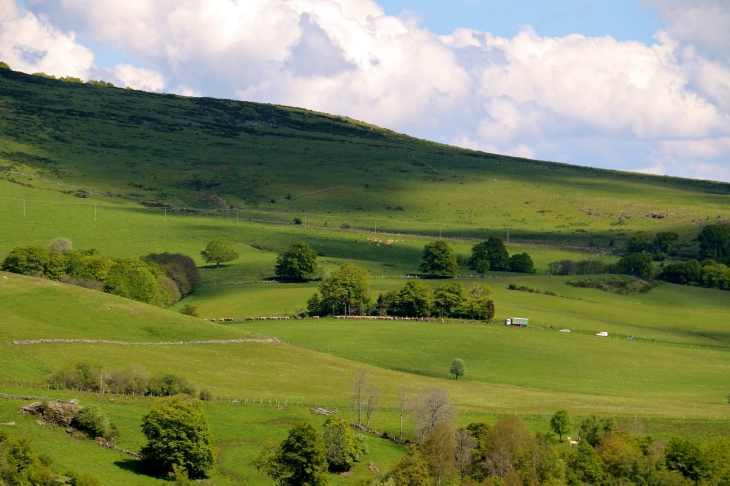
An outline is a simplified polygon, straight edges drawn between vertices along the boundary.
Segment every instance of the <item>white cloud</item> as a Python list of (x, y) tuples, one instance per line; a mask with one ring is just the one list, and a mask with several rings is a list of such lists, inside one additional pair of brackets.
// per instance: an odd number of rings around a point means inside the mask
[(0, 0), (0, 59), (10, 65), (13, 69), (31, 73), (40, 71), (57, 76), (70, 76), (86, 78), (93, 67), (94, 55), (90, 50), (76, 42), (74, 34), (60, 31), (41, 18), (29, 13), (21, 17), (15, 4), (6, 0)]
[(667, 32), (658, 32), (656, 45), (574, 35), (559, 38), (539, 37), (528, 27), (510, 39), (461, 28), (448, 36), (437, 36), (422, 27), (414, 16), (390, 17), (372, 0), (186, 0), (25, 0), (29, 10), (46, 15), (58, 27), (79, 32), (141, 61), (148, 69), (118, 66), (114, 73), (127, 84), (150, 90), (176, 85), (179, 92), (279, 103), (346, 115), (435, 140), (502, 153), (583, 164), (630, 169), (658, 167), (676, 174), (726, 178), (730, 149), (724, 141), (730, 136), (730, 72), (726, 46), (730, 44), (730, 18), (725, 0), (640, 0), (659, 9), (668, 24)]
[(113, 69), (113, 74), (119, 81), (121, 87), (129, 87), (140, 90), (157, 92), (162, 91), (165, 86), (165, 81), (163, 76), (159, 72), (144, 68), (139, 68), (129, 64), (119, 64)]

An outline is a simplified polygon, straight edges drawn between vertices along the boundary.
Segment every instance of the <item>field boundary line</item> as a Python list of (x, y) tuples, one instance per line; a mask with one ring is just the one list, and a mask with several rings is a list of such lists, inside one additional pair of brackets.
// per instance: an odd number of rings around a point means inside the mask
[(278, 338), (266, 338), (264, 339), (246, 339), (214, 340), (185, 341), (165, 342), (135, 342), (102, 340), (76, 339), (46, 339), (24, 340), (13, 340), (10, 344), (17, 345), (45, 344), (50, 343), (79, 343), (102, 344), (108, 344), (138, 346), (156, 346), (179, 345), (216, 344), (254, 343), (282, 343)]

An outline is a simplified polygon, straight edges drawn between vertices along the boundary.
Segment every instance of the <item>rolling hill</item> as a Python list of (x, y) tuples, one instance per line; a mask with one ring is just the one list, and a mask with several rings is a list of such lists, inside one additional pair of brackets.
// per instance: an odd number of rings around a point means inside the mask
[(215, 210), (238, 208), (242, 217), (278, 219), (290, 223), (294, 217), (307, 218), (309, 224), (338, 227), (345, 221), (357, 228), (418, 233), (483, 237), (511, 230), (512, 238), (534, 241), (570, 241), (607, 246), (612, 239), (620, 241), (629, 231), (671, 229), (694, 238), (699, 224), (728, 218), (729, 184), (612, 171), (501, 156), (427, 142), (342, 117), (274, 105), (150, 93), (58, 81), (0, 69), (0, 169), (4, 179), (24, 184), (39, 184), (37, 177), (52, 181), (55, 189), (81, 197), (106, 195), (151, 206)]

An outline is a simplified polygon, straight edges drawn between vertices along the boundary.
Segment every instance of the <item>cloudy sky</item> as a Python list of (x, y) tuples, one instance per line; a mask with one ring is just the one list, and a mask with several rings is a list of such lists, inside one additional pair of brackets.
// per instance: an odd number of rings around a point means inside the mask
[(0, 0), (0, 58), (16, 70), (112, 81), (119, 86), (197, 96), (211, 96), (284, 104), (344, 115), (431, 140), (493, 152), (593, 166), (730, 181), (730, 0), (102, 0)]

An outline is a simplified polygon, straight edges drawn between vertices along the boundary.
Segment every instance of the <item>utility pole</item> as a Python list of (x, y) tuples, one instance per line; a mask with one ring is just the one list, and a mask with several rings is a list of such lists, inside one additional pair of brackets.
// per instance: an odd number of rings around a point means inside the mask
[(508, 227), (507, 240), (507, 244), (509, 244), (510, 240), (510, 230)]
[(304, 230), (306, 230), (307, 226), (307, 215), (305, 214), (304, 226)]

